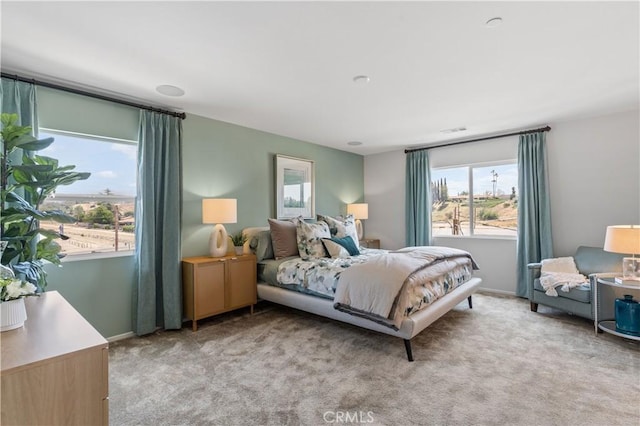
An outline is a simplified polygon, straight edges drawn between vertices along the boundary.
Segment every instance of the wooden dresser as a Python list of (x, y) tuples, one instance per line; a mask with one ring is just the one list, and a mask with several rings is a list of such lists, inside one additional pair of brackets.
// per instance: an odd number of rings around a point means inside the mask
[(27, 297), (25, 301), (28, 318), (23, 327), (0, 333), (1, 356), (0, 361), (1, 400), (0, 413), (0, 425), (108, 425), (108, 343), (56, 290), (37, 297)]

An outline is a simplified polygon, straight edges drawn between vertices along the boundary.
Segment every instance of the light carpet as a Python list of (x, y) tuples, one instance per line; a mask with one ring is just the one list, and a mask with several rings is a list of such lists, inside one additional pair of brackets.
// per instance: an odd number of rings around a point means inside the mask
[(110, 349), (110, 424), (116, 425), (318, 425), (351, 423), (394, 425), (640, 425), (640, 343), (607, 334), (596, 335), (590, 321), (540, 306), (539, 313), (531, 313), (527, 300), (489, 294), (475, 294), (473, 310), (463, 302), (412, 340), (415, 362), (407, 362), (403, 340), (265, 302), (259, 303), (253, 316), (246, 309), (201, 321), (195, 334), (190, 327), (112, 343)]

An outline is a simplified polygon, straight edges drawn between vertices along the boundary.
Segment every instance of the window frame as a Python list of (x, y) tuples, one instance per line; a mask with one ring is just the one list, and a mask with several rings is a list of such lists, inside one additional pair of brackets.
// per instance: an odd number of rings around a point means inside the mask
[[(38, 127), (38, 135), (44, 134), (65, 136), (88, 139), (101, 142), (115, 143), (125, 145), (135, 146), (138, 150), (140, 141), (91, 134), (50, 128), (46, 127)], [(71, 254), (64, 253), (64, 257), (60, 259), (62, 263), (113, 258), (126, 257), (131, 257), (135, 255), (136, 250), (135, 245), (133, 250), (83, 253)], [(138, 196), (137, 189), (134, 198), (134, 205), (138, 205)], [(139, 178), (138, 170), (136, 166), (136, 185)]]
[[(467, 167), (469, 195), (468, 193), (469, 215), (469, 231), (470, 235), (433, 235), (433, 220), (431, 220), (431, 232), (432, 238), (448, 238), (461, 239), (465, 238), (480, 239), (516, 240), (520, 229), (516, 229), (516, 236), (506, 235), (494, 235), (474, 234), (475, 227), (473, 218), (475, 217), (475, 207), (473, 199), (474, 190), (473, 183), (473, 169), (509, 165), (514, 164), (518, 169), (518, 163), (517, 158), (514, 159), (507, 159), (495, 161), (482, 162), (450, 165), (438, 167), (434, 167), (430, 169), (430, 181), (432, 178), (432, 172), (436, 170), (443, 170)], [(432, 212), (431, 207), (434, 201), (430, 200), (430, 214), (432, 219)]]

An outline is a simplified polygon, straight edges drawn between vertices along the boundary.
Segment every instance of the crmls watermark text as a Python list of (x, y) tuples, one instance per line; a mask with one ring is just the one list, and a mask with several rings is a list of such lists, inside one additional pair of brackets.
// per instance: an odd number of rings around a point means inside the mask
[(323, 419), (326, 423), (347, 424), (349, 423), (354, 424), (358, 424), (373, 423), (374, 421), (373, 412), (371, 411), (363, 412), (365, 411), (326, 411), (323, 415)]

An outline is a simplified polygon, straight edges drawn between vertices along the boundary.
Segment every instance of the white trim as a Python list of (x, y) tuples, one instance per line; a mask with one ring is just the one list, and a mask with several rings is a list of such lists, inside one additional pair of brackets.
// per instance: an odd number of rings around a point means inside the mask
[(125, 333), (109, 337), (106, 340), (111, 343), (114, 342), (121, 340), (127, 339), (133, 337), (135, 337), (135, 332), (134, 334), (132, 331)]
[(500, 290), (489, 288), (480, 287), (477, 292), (498, 294), (508, 296), (516, 296), (515, 292), (509, 291)]
[(482, 234), (478, 235), (474, 234), (475, 235), (432, 235), (432, 239), (439, 238), (462, 239), (476, 239), (499, 240), (513, 240), (513, 241), (517, 240), (517, 236), (513, 236), (487, 235)]
[(132, 145), (138, 145), (138, 140), (133, 140), (125, 139), (103, 136), (71, 131), (67, 131), (63, 130), (40, 127), (38, 132), (48, 133), (71, 136), (72, 137), (78, 137), (101, 141), (106, 142), (118, 143)]
[(130, 256), (134, 256), (134, 250), (126, 250), (128, 251), (96, 252), (90, 253), (68, 254), (60, 260), (63, 263), (88, 260), (92, 260), (110, 258), (126, 257)]

